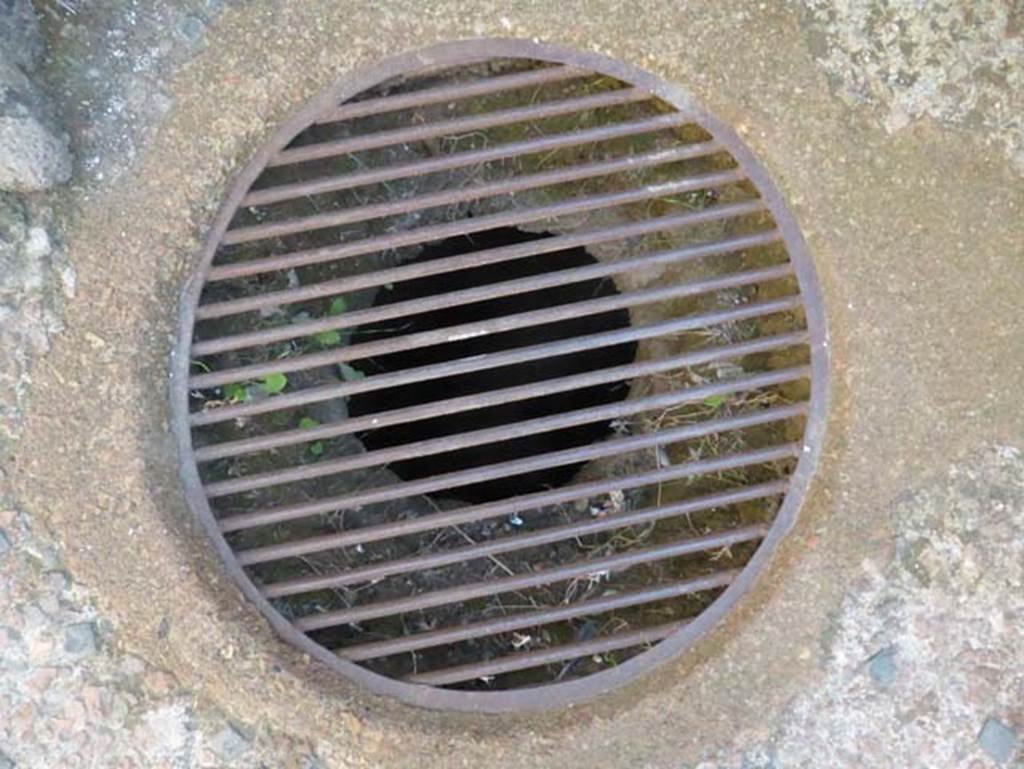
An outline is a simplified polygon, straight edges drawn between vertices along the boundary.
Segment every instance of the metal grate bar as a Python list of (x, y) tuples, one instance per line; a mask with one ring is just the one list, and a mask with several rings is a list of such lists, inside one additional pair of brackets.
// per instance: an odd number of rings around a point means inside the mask
[[(500, 439), (504, 440), (604, 419), (613, 419), (623, 415), (643, 411), (643, 400), (632, 400), (628, 402), (566, 412), (508, 425), (423, 441), (368, 453), (346, 460), (349, 469), (396, 461), (406, 458), (467, 447)], [(332, 438), (352, 433), (353, 429), (346, 420), (340, 423), (285, 431), (252, 439), (216, 444), (197, 450), (197, 460), (201, 462), (285, 446)], [(689, 359), (684, 365), (694, 365), (761, 352), (770, 351), (805, 343), (809, 339), (806, 331), (762, 338), (739, 344), (707, 348), (686, 355)], [(557, 380), (546, 380), (545, 384), (557, 386)], [(503, 403), (511, 401), (506, 388)], [(427, 418), (439, 415), (436, 411), (432, 411)], [(557, 390), (545, 389), (546, 395)]]
[(247, 565), (294, 557), (426, 531), (485, 520), (616, 491), (679, 480), (690, 477), (791, 458), (799, 454), (799, 445), (788, 444), (781, 447), (693, 462), (643, 473), (563, 487), (556, 490), (524, 495), (496, 502), (398, 522), (369, 526), (342, 533), (318, 536), (290, 542), (245, 550)]
[[(256, 296), (205, 304), (197, 308), (197, 318), (205, 320), (271, 307), (323, 298), (367, 288), (492, 264), (580, 247), (587, 247), (637, 236), (763, 212), (765, 208), (762, 201), (754, 199), (737, 203), (714, 206), (705, 210), (635, 222), (575, 234), (556, 236), (419, 263), (408, 264), (339, 279), (321, 282), (299, 288), (265, 293)], [(711, 244), (694, 244), (694, 248)]]
[[(643, 473), (566, 486), (549, 492), (540, 492), (484, 505), (479, 505), (413, 519), (362, 527), (345, 532), (276, 545), (270, 545), (245, 551), (247, 563), (251, 564), (296, 557), (349, 546), (377, 542), (418, 532), (479, 521), (548, 506), (642, 486), (672, 481), (792, 458), (800, 454), (800, 446), (794, 442), (764, 450), (693, 462)], [(221, 520), (221, 530), (233, 530), (222, 528), (227, 519)]]
[(298, 618), (295, 625), (305, 632), (440, 606), (560, 582), (601, 571), (624, 570), (641, 564), (709, 551), (764, 538), (769, 528), (763, 525), (754, 525), (677, 541), (671, 543), (573, 563), (532, 574), (516, 575), (370, 604)]
[(335, 651), (338, 656), (353, 661), (369, 660), (420, 649), (455, 643), (464, 640), (484, 637), (552, 623), (670, 599), (727, 586), (738, 576), (739, 570), (730, 570), (647, 589), (639, 590), (576, 602), (557, 608), (524, 612), (489, 620), (381, 641), (355, 644)]
[(530, 190), (669, 164), (712, 154), (721, 149), (716, 142), (683, 146), (570, 166), (533, 174), (509, 177), (498, 181), (350, 208), (297, 218), (237, 228), (227, 231), (222, 241), (226, 246), (307, 232), (390, 216), (396, 216), (420, 210)]
[[(677, 357), (606, 369), (478, 394), (435, 401), (421, 405), (374, 413), (362, 417), (346, 420), (335, 428), (344, 434), (422, 420), (568, 391), (609, 381), (624, 380), (636, 376), (674, 370), (693, 363), (689, 354)], [(804, 367), (793, 367), (707, 385), (679, 389), (630, 401), (631, 405), (615, 404), (603, 407), (610, 415), (609, 420), (624, 413), (639, 413), (654, 409), (671, 407), (727, 392), (745, 391), (789, 381), (804, 375)], [(261, 476), (255, 475), (212, 484), (204, 487), (208, 496), (215, 497), (247, 490), (241, 486), (251, 479), (263, 479), (271, 475), (282, 477), (276, 472)], [(319, 470), (335, 463), (322, 463), (318, 465), (305, 465), (295, 471), (317, 475)], [(338, 460), (345, 463), (354, 462), (366, 454), (352, 459)], [(275, 484), (259, 483), (258, 487)]]
[[(245, 550), (243, 560), (246, 565), (250, 565), (396, 537), (464, 523), (475, 523), (486, 519), (603, 494), (610, 491), (627, 489), (777, 460), (791, 456), (791, 445), (787, 444), (780, 453), (776, 447), (742, 455), (732, 455), (716, 460), (701, 460), (645, 473), (565, 487), (558, 490), (539, 492), (483, 505), (469, 507), (400, 522), (363, 527), (359, 529)], [(229, 517), (220, 521), (221, 530), (230, 531), (243, 528)]]
[[(331, 498), (334, 508), (341, 510), (359, 509), (364, 506), (467, 485), (496, 478), (512, 477), (536, 470), (581, 462), (669, 444), (680, 440), (712, 434), (718, 431), (713, 421), (684, 427), (545, 453), (495, 464), (491, 464), (371, 489), (357, 494)], [(261, 525), (252, 521), (278, 520), (294, 520), (296, 516), (280, 517), (287, 508), (270, 508), (235, 516), (247, 518), (250, 526)], [(733, 418), (738, 423), (760, 424), (766, 420), (752, 417)], [(786, 419), (803, 414), (802, 407), (787, 407)]]
[(349, 345), (338, 349), (296, 356), (267, 363), (254, 364), (196, 375), (189, 383), (196, 388), (207, 388), (278, 373), (284, 373), (397, 352), (454, 342), (575, 318), (597, 315), (615, 310), (781, 279), (792, 275), (792, 265), (787, 262), (773, 267), (746, 271), (689, 283), (664, 286), (497, 317), (487, 320), (454, 325), (378, 341)]
[(284, 201), (429, 174), (438, 173), (495, 161), (571, 147), (629, 137), (680, 126), (688, 122), (687, 117), (674, 113), (655, 117), (512, 142), (476, 150), (469, 150), (449, 155), (443, 155), (402, 164), (377, 167), (336, 176), (268, 187), (248, 192), (241, 202), (241, 207), (253, 207), (278, 203)]
[[(295, 268), (399, 248), (420, 245), (431, 241), (508, 226), (514, 226), (665, 197), (685, 192), (713, 188), (743, 181), (746, 177), (741, 169), (696, 175), (628, 190), (575, 198), (534, 208), (520, 209), (407, 230), (338, 245), (213, 266), (206, 277), (207, 282), (212, 282)], [(706, 210), (692, 213), (691, 219), (698, 222), (708, 218), (722, 218)]]
[(738, 308), (689, 316), (671, 321), (520, 348), (418, 367), (329, 386), (319, 387), (281, 395), (256, 403), (223, 406), (193, 413), (190, 417), (190, 424), (199, 426), (297, 407), (334, 398), (384, 389), (416, 381), (424, 381), (526, 362), (556, 355), (566, 355), (632, 341), (652, 338), (741, 320), (767, 316), (798, 308), (802, 304), (797, 296), (742, 306)]
[[(773, 497), (784, 494), (789, 482), (780, 481), (745, 488), (740, 491), (704, 497), (696, 507), (693, 500), (617, 514), (606, 517), (547, 528), (525, 534), (509, 536), (486, 543), (376, 564), (335, 574), (320, 575), (262, 585), (261, 591), (268, 599), (378, 580), (395, 575), (437, 568), (448, 565), (607, 531), (654, 522), (700, 510), (722, 507), (739, 502)], [(243, 550), (238, 560), (245, 565)]]
[(530, 121), (650, 100), (651, 95), (637, 88), (622, 88), (616, 90), (570, 99), (473, 115), (422, 125), (384, 131), (333, 141), (323, 142), (282, 150), (266, 164), (268, 168), (338, 156), (396, 145)]
[(759, 464), (791, 458), (799, 454), (799, 445), (787, 444), (780, 447), (692, 462), (652, 471), (564, 487), (551, 491), (538, 492), (483, 505), (471, 506), (443, 513), (392, 523), (368, 526), (338, 534), (325, 535), (243, 551), (247, 565), (294, 557), (426, 531), (485, 520), (616, 491), (620, 491)]
[[(557, 490), (511, 498), (492, 504), (462, 508), (450, 512), (363, 528), (343, 534), (312, 538), (315, 542), (301, 541), (259, 549), (262, 555), (268, 553), (294, 555), (351, 544), (358, 544), (431, 529), (513, 513), (534, 506), (547, 505), (634, 486), (639, 483), (653, 483), (662, 480), (697, 476), (729, 469), (780, 460), (794, 456), (799, 449), (795, 444), (786, 444), (766, 449), (754, 450), (707, 460), (698, 460), (651, 473), (642, 473), (607, 481), (563, 487)], [(336, 498), (326, 498), (317, 501), (252, 513), (230, 515), (217, 522), (221, 531), (228, 532), (305, 518), (339, 509)]]
[(390, 112), (452, 102), (472, 97), (565, 81), (593, 75), (589, 70), (566, 66), (555, 66), (541, 69), (444, 86), (426, 88), (404, 93), (351, 102), (340, 106), (317, 120), (319, 125)]
[(657, 252), (639, 257), (560, 270), (531, 277), (511, 280), (358, 310), (332, 317), (293, 323), (284, 327), (228, 336), (197, 343), (192, 347), (192, 355), (196, 357), (253, 346), (268, 344), (328, 331), (355, 327), (362, 324), (405, 317), (434, 310), (465, 305), (480, 301), (565, 285), (657, 266), (679, 263), (772, 244), (781, 240), (781, 232), (773, 229), (756, 233), (693, 246)]
[(515, 653), (479, 663), (468, 664), (407, 676), (404, 680), (411, 683), (440, 686), (527, 669), (557, 662), (655, 643), (685, 627), (691, 620), (684, 620), (630, 631), (624, 631), (588, 641), (581, 641), (535, 651)]
[[(537, 469), (622, 453), (718, 432), (728, 431), (801, 415), (806, 411), (803, 403), (719, 420), (709, 420), (693, 425), (609, 441), (580, 448), (545, 454), (495, 465), (481, 466), (463, 472), (461, 476), (477, 481), (505, 475), (511, 476)], [(309, 464), (208, 484), (203, 488), (209, 499), (273, 486), (337, 474), (353, 469), (352, 465), (365, 466), (382, 464), (373, 457), (376, 451), (339, 460)], [(638, 399), (618, 404), (612, 412), (617, 415), (633, 411), (639, 407), (646, 411), (660, 406), (648, 406), (643, 402), (676, 405), (691, 398), (685, 389), (647, 399)], [(448, 444), (456, 442), (454, 436), (437, 439), (442, 447), (432, 453), (449, 451)], [(400, 491), (401, 483), (393, 488), (401, 497), (426, 492)], [(456, 488), (463, 484), (455, 482), (457, 474), (452, 474), (452, 484), (438, 488)], [(432, 480), (437, 484), (448, 475), (416, 482), (423, 484)], [(515, 431), (515, 424), (501, 426), (509, 433)], [(581, 385), (570, 385), (563, 390), (577, 389)], [(411, 452), (407, 449), (400, 452), (407, 457)], [(655, 361), (660, 367), (665, 361)]]

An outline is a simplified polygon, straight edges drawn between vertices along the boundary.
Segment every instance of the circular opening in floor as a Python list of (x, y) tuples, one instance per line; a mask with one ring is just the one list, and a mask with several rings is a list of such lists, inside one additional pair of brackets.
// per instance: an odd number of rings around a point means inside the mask
[[(523, 290), (511, 295), (406, 316), (398, 323), (386, 320), (355, 327), (352, 338), (381, 340), (506, 317), (618, 294), (614, 281), (606, 277), (530, 290), (528, 279), (563, 269), (582, 268), (600, 263), (579, 247), (561, 252), (557, 261), (542, 255), (480, 266), (449, 274), (409, 280), (377, 293), (374, 308), (512, 281), (522, 281)], [(348, 413), (352, 417), (570, 376), (633, 363), (638, 343), (632, 342), (503, 366), (386, 389), (355, 394), (348, 400)], [(612, 403), (628, 396), (629, 382), (620, 380), (380, 428), (357, 434), (368, 452), (439, 437), (521, 423), (578, 409)], [(353, 362), (354, 367), (365, 376), (378, 376), (437, 363), (486, 355), (628, 327), (631, 319), (626, 308), (592, 316), (576, 317), (459, 340), (439, 347), (415, 348)], [(562, 450), (603, 440), (613, 431), (605, 421), (574, 425), (494, 443), (391, 462), (390, 467), (402, 480), (412, 480)], [(551, 465), (535, 471), (442, 490), (443, 498), (480, 503), (557, 487), (566, 484), (585, 463)], [(425, 246), (411, 264), (536, 241), (553, 235), (506, 227), (451, 238)]]
[(712, 627), (748, 588), (793, 522), (818, 454), (826, 401), (827, 343), (817, 284), (798, 231), (770, 179), (735, 135), (678, 89), (620, 62), (522, 41), (483, 41), (448, 45), (386, 62), (354, 76), (298, 113), (258, 153), (225, 203), (186, 297), (173, 395), (186, 495), (237, 583), (285, 640), (375, 692), (429, 707), (499, 711), (566, 705), (615, 687), (679, 653)]

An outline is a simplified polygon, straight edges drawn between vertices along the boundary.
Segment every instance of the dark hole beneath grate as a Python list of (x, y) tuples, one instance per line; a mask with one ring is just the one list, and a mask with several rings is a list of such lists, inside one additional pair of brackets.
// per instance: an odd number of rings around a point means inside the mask
[[(635, 359), (637, 344), (633, 342), (557, 357), (357, 395), (349, 399), (348, 410), (351, 417), (628, 364)], [(421, 440), (507, 424), (623, 400), (630, 390), (627, 380), (363, 432), (359, 436), (367, 450), (377, 450)], [(618, 310), (604, 314), (577, 318), (356, 361), (354, 366), (368, 376), (586, 335), (629, 326), (629, 311)], [(358, 327), (353, 337), (378, 340), (618, 294), (614, 281), (605, 278), (538, 290), (416, 315), (397, 322), (383, 321)], [(390, 468), (405, 481), (598, 442), (611, 432), (608, 419), (498, 443), (393, 463)], [(558, 259), (543, 255), (409, 281), (378, 292), (374, 307), (404, 301), (598, 263), (581, 247), (558, 253)], [(445, 498), (479, 503), (567, 484), (584, 462), (547, 468), (526, 474), (490, 480), (443, 491)], [(502, 228), (450, 239), (427, 246), (412, 264), (551, 237), (514, 228)]]

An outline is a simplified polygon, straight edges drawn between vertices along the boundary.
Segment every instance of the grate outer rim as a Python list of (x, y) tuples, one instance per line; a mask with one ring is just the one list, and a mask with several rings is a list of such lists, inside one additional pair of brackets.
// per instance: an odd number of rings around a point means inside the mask
[[(555, 45), (519, 39), (474, 39), (441, 44), (421, 51), (399, 55), (363, 68), (291, 115), (229, 184), (229, 191), (208, 233), (198, 266), (182, 291), (178, 344), (171, 361), (173, 428), (182, 456), (181, 468), (186, 500), (197, 513), (230, 574), (248, 600), (263, 612), (279, 635), (315, 659), (373, 691), (418, 706), (480, 712), (498, 712), (552, 709), (589, 699), (667, 661), (708, 633), (753, 585), (781, 540), (792, 528), (820, 457), (830, 396), (828, 333), (820, 289), (800, 229), (770, 177), (733, 130), (702, 109), (682, 90), (635, 66), (595, 53), (575, 51)], [(725, 591), (694, 620), (653, 647), (620, 665), (580, 679), (544, 686), (542, 698), (527, 689), (496, 692), (451, 691), (402, 682), (378, 675), (335, 655), (304, 636), (269, 604), (247, 577), (220, 532), (204, 494), (195, 462), (188, 420), (189, 345), (199, 297), (215, 253), (242, 198), (270, 160), (319, 114), (386, 79), (424, 69), (465, 64), (505, 57), (534, 59), (581, 67), (619, 79), (645, 91), (686, 113), (724, 145), (760, 193), (784, 238), (804, 302), (810, 341), (811, 387), (808, 418), (798, 464), (789, 478), (790, 488), (762, 544)]]

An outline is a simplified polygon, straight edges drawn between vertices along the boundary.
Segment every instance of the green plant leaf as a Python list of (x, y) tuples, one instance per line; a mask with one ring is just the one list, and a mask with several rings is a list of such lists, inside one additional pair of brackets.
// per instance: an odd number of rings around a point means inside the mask
[[(311, 429), (319, 426), (320, 422), (314, 418), (306, 416), (300, 419), (299, 424), (299, 429)], [(312, 456), (318, 457), (324, 453), (324, 445), (322, 441), (317, 441), (310, 444), (309, 451)]]
[(703, 403), (709, 407), (716, 410), (722, 406), (726, 402), (726, 397), (723, 395), (712, 395), (704, 399)]
[(347, 303), (343, 297), (335, 297), (331, 302), (328, 309), (328, 316), (334, 316), (342, 314), (347, 311)]
[(268, 394), (274, 394), (279, 393), (284, 390), (288, 383), (287, 377), (281, 373), (273, 373), (263, 378), (260, 384), (261, 389)]
[(243, 402), (247, 400), (249, 396), (248, 389), (244, 384), (238, 383), (231, 383), (223, 386), (221, 390), (226, 400), (233, 403)]
[(315, 333), (314, 337), (319, 344), (324, 347), (329, 347), (337, 345), (341, 342), (341, 335), (339, 331), (334, 329)]
[(361, 371), (345, 363), (339, 363), (339, 369), (344, 381), (348, 382), (357, 381), (365, 378), (365, 374)]

